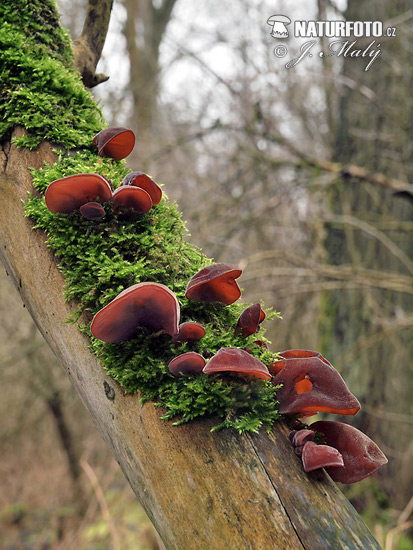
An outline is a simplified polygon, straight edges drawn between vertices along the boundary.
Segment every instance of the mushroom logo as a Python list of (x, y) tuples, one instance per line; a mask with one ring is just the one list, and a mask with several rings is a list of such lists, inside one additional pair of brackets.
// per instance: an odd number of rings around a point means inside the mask
[(275, 38), (288, 38), (289, 34), (286, 25), (290, 24), (292, 20), (288, 17), (283, 15), (273, 15), (267, 20), (267, 24), (274, 26), (270, 34)]

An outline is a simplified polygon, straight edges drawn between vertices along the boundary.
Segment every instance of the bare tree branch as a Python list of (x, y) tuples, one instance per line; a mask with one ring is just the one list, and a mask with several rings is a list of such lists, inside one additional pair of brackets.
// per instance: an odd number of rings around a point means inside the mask
[(353, 226), (376, 238), (413, 274), (413, 261), (390, 239), (382, 232), (377, 230), (375, 227), (353, 216), (326, 215), (323, 219), (328, 223), (341, 225), (346, 224)]
[(113, 4), (113, 0), (88, 0), (87, 10), (84, 24), (81, 36), (73, 42), (75, 65), (81, 75), (85, 86), (92, 88), (103, 82), (107, 81), (109, 77), (103, 74), (96, 74), (96, 67), (101, 56), (107, 33), (109, 24), (110, 16)]
[(376, 185), (388, 188), (396, 193), (404, 193), (413, 196), (413, 185), (398, 179), (390, 178), (380, 173), (373, 173), (359, 166), (349, 164), (347, 165), (338, 162), (334, 162), (324, 159), (319, 159), (311, 157), (298, 149), (290, 142), (281, 135), (275, 136), (264, 136), (268, 139), (285, 147), (294, 155), (299, 158), (301, 162), (309, 166), (312, 166), (328, 172), (366, 182)]

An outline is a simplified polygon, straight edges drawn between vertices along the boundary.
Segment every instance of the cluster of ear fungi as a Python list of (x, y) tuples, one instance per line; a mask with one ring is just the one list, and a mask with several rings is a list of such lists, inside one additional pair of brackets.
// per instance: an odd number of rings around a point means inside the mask
[[(45, 196), (46, 205), (52, 213), (69, 214), (78, 210), (88, 220), (97, 220), (103, 218), (106, 214), (103, 204), (111, 202), (113, 211), (125, 216), (147, 213), (153, 205), (158, 204), (162, 197), (162, 190), (146, 173), (136, 171), (128, 174), (123, 180), (118, 188), (114, 192), (110, 181), (97, 174), (76, 174), (55, 180), (48, 186)], [(134, 147), (135, 137), (132, 131), (121, 127), (108, 128), (98, 133), (93, 140), (100, 156), (113, 158), (118, 161), (128, 156)]]
[[(354, 416), (360, 409), (360, 404), (335, 368), (319, 353), (307, 350), (288, 350), (280, 353), (280, 359), (266, 366), (245, 349), (228, 347), (221, 349), (207, 361), (203, 356), (195, 352), (188, 352), (177, 356), (169, 364), (169, 371), (174, 376), (231, 374), (247, 380), (252, 377), (270, 381), (274, 386), (281, 386), (277, 391), (280, 413), (294, 419), (308, 417), (321, 412)], [(132, 339), (140, 326), (152, 332), (163, 332), (171, 337), (173, 343), (176, 347), (185, 342), (196, 342), (205, 336), (205, 328), (197, 322), (180, 322), (180, 308), (177, 298), (167, 286), (154, 282), (141, 282), (124, 290), (93, 317), (90, 330), (94, 337), (108, 343), (116, 343)], [(290, 439), (307, 472), (324, 467), (334, 481), (353, 484), (374, 472), (388, 460), (374, 442), (354, 427), (339, 422), (317, 421), (309, 426), (290, 432)], [(69, 214), (78, 209), (87, 220), (100, 219), (106, 214), (102, 204), (111, 201), (114, 211), (126, 215), (145, 213), (161, 201), (162, 191), (150, 177), (141, 172), (130, 172), (114, 192), (109, 181), (97, 174), (78, 174), (53, 181), (46, 190), (45, 198), (47, 207), (54, 213)], [(185, 295), (188, 300), (219, 303), (228, 306), (240, 298), (241, 293), (236, 280), (243, 272), (235, 266), (223, 263), (216, 263), (203, 268), (191, 278), (187, 285)], [(119, 161), (132, 151), (135, 141), (133, 132), (125, 128), (106, 128), (92, 139), (99, 155)], [(239, 317), (234, 332), (245, 338), (258, 332), (266, 314), (257, 303), (246, 308)], [(314, 443), (316, 433), (321, 438), (324, 444)], [(255, 340), (256, 345), (266, 346), (266, 342)]]
[[(311, 416), (320, 412), (344, 415), (355, 415), (360, 409), (360, 404), (337, 371), (320, 353), (308, 350), (287, 350), (279, 354), (281, 358), (270, 365), (269, 369), (273, 376), (272, 380), (273, 384), (283, 384), (276, 394), (280, 404), (280, 413), (285, 415), (294, 414), (301, 418)], [(340, 422), (326, 421), (316, 421), (308, 427), (290, 431), (289, 437), (295, 449), (295, 453), (301, 457), (306, 472), (324, 467), (332, 479), (347, 484), (356, 482), (372, 474), (381, 466), (387, 463), (387, 459), (377, 445), (367, 436), (354, 427)], [(317, 445), (313, 441), (317, 433), (326, 444)]]

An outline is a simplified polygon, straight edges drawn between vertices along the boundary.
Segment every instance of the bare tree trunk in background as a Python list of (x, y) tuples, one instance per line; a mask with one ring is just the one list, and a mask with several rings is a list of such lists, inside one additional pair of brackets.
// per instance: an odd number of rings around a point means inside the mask
[(129, 89), (132, 95), (134, 105), (133, 109), (132, 122), (139, 135), (146, 135), (151, 129), (156, 117), (159, 88), (159, 48), (174, 7), (176, 0), (162, 0), (156, 8), (152, 0), (124, 0), (124, 4), (127, 14), (124, 30), (130, 62), (130, 72)]
[[(365, 406), (354, 421), (365, 433), (373, 433), (391, 459), (389, 466), (392, 470), (383, 487), (402, 508), (410, 497), (401, 488), (411, 486), (411, 466), (412, 454), (409, 423), (403, 423), (402, 414), (411, 413), (409, 405), (412, 401), (411, 360), (413, 353), (412, 325), (413, 303), (411, 295), (389, 290), (362, 288), (358, 290), (343, 290), (328, 294), (323, 314), (324, 351), (340, 369)], [(412, 166), (413, 77), (408, 33), (402, 30), (401, 24), (412, 17), (412, 0), (370, 2), (363, 0), (349, 3), (345, 16), (348, 21), (383, 21), (384, 27), (397, 26), (398, 36), (392, 39), (378, 38), (374, 47), (381, 43), (382, 54), (366, 73), (365, 67), (370, 59), (345, 58), (344, 65), (345, 85), (342, 90), (335, 148), (335, 161), (356, 164), (372, 172), (381, 172), (389, 177), (411, 182), (413, 173)], [(407, 232), (396, 229), (412, 219), (413, 211), (411, 199), (393, 193), (389, 190), (343, 177), (334, 187), (330, 202), (335, 222), (328, 225), (326, 246), (333, 265), (351, 264), (355, 270), (366, 269), (412, 276), (411, 263), (413, 248)], [(398, 412), (401, 423), (385, 417), (380, 411)], [(358, 38), (357, 48), (365, 48), (374, 38)]]
[(86, 511), (87, 498), (81, 474), (80, 460), (70, 427), (65, 416), (62, 400), (59, 391), (55, 391), (46, 401), (47, 406), (53, 418), (62, 448), (67, 458), (69, 473), (72, 481), (74, 493), (74, 500), (80, 516)]

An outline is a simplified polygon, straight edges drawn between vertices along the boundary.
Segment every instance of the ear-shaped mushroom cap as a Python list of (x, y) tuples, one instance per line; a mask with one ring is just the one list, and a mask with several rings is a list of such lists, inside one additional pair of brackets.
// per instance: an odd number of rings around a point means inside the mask
[(301, 456), (304, 445), (309, 441), (313, 441), (315, 435), (314, 431), (306, 429), (302, 429), (300, 430), (294, 430), (289, 433), (289, 438), (292, 443), (294, 447), (295, 453), (297, 456)]
[(115, 190), (112, 197), (113, 209), (116, 212), (123, 212), (146, 213), (152, 208), (152, 201), (148, 193), (144, 189), (130, 186), (121, 186)]
[(208, 362), (203, 371), (206, 374), (214, 374), (220, 372), (229, 372), (244, 376), (253, 376), (261, 379), (268, 380), (271, 378), (269, 371), (263, 363), (245, 351), (237, 348), (221, 348)]
[(291, 349), (280, 352), (281, 359), (272, 363), (268, 367), (270, 371), (274, 376), (279, 373), (286, 364), (288, 364), (286, 360), (296, 358), (304, 358), (317, 357), (327, 364), (331, 365), (320, 353), (312, 350), (296, 349)]
[(235, 331), (235, 335), (240, 331), (242, 335), (245, 338), (252, 334), (258, 332), (260, 323), (265, 319), (265, 313), (262, 309), (260, 304), (257, 303), (246, 308), (241, 314), (238, 319)]
[(318, 421), (310, 425), (312, 430), (323, 434), (328, 445), (333, 447), (339, 451), (343, 458), (344, 464), (343, 468), (330, 467), (325, 469), (333, 480), (346, 484), (357, 482), (366, 477), (372, 474), (381, 466), (387, 463), (388, 460), (376, 444), (366, 435), (354, 427), (340, 422), (328, 421)]
[(301, 358), (318, 357), (328, 364), (330, 364), (319, 352), (311, 350), (301, 349), (291, 349), (280, 352), (279, 354), (282, 358), (286, 359), (295, 358)]
[(126, 175), (122, 181), (120, 186), (133, 186), (138, 187), (143, 189), (150, 195), (153, 205), (157, 205), (160, 201), (162, 197), (162, 190), (158, 185), (151, 177), (144, 173), (139, 171), (135, 171)]
[(190, 300), (194, 300), (212, 302), (221, 302), (227, 305), (231, 304), (237, 300), (240, 296), (241, 292), (235, 280), (241, 275), (242, 271), (232, 264), (218, 263), (206, 267), (202, 269), (193, 276), (187, 284), (185, 296)]
[(205, 328), (201, 324), (194, 322), (185, 322), (181, 324), (180, 323), (178, 332), (173, 339), (174, 342), (192, 342), (197, 341), (203, 338), (205, 334)]
[(144, 282), (132, 286), (124, 290), (113, 300), (96, 314), (92, 320), (91, 329), (93, 336), (105, 342), (114, 343), (131, 339), (136, 333), (137, 327), (145, 327), (154, 332), (162, 330), (171, 336), (177, 333), (180, 314), (180, 307), (175, 295), (169, 288), (162, 284), (150, 282)]
[(175, 376), (179, 377), (183, 375), (197, 374), (201, 374), (206, 362), (202, 355), (194, 352), (189, 352), (182, 354), (175, 358), (169, 363), (168, 367), (171, 373)]
[(45, 198), (46, 206), (51, 212), (56, 213), (69, 214), (89, 202), (106, 202), (110, 200), (112, 195), (112, 191), (109, 183), (101, 176), (97, 174), (76, 174), (55, 180), (46, 188)]
[(129, 129), (121, 127), (111, 127), (103, 130), (94, 136), (93, 143), (97, 149), (100, 156), (113, 158), (116, 162), (126, 157), (131, 153), (135, 144), (135, 134)]
[(342, 455), (337, 449), (327, 445), (317, 445), (311, 441), (304, 443), (301, 456), (305, 472), (308, 472), (320, 468), (324, 468), (333, 467), (337, 469), (343, 469), (344, 463)]
[(304, 429), (300, 429), (302, 430), (297, 430), (292, 437), (292, 442), (293, 446), (298, 447), (303, 446), (309, 441), (313, 441), (313, 440), (315, 436), (315, 432), (312, 430)]
[(360, 408), (360, 404), (353, 394), (349, 391), (343, 379), (333, 366), (318, 357), (310, 357), (306, 358), (293, 358), (284, 360), (284, 366), (274, 377), (272, 381), (274, 385), (283, 384), (277, 392), (277, 398), (280, 404), (280, 414), (293, 414), (298, 413), (304, 416), (314, 414), (318, 412), (325, 412), (348, 415), (355, 415)]
[(82, 215), (88, 220), (95, 220), (103, 218), (106, 214), (104, 209), (100, 203), (94, 202), (87, 202), (79, 208)]

